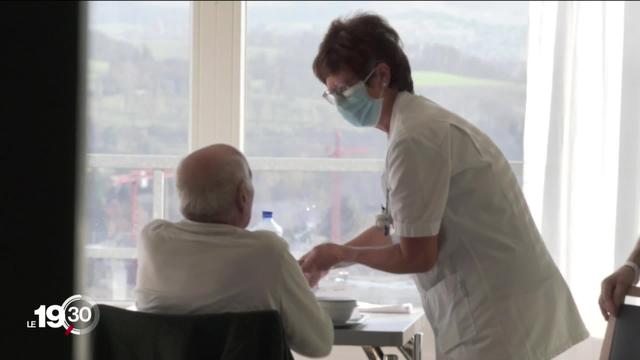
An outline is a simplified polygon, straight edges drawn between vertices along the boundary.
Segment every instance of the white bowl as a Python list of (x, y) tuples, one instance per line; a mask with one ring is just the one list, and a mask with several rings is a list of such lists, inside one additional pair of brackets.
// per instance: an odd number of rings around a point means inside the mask
[(357, 307), (357, 301), (353, 299), (343, 298), (336, 298), (318, 297), (317, 300), (321, 308), (325, 310), (332, 320), (333, 324), (343, 324), (347, 322), (351, 317), (355, 308)]

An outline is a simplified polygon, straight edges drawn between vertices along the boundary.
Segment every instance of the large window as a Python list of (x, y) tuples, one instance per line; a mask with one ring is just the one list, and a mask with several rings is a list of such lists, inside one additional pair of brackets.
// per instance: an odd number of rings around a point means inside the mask
[(99, 300), (131, 300), (136, 273), (136, 243), (143, 225), (155, 217), (176, 218), (171, 179), (176, 156), (184, 155), (188, 149), (190, 98), (190, 53), (191, 15), (189, 2), (88, 2), (88, 34), (87, 105), (88, 127), (87, 131), (88, 167), (86, 177), (85, 209), (86, 233), (85, 269), (82, 273), (85, 293)]
[[(295, 257), (324, 241), (345, 242), (372, 224), (383, 200), (380, 179), (386, 147), (385, 134), (374, 130), (352, 128), (320, 95), (325, 87), (312, 75), (311, 64), (321, 38), (332, 19), (364, 9), (384, 15), (401, 36), (412, 66), (416, 91), (445, 106), (478, 125), (494, 139), (520, 174), (522, 157), (522, 127), (524, 118), (527, 23), (527, 3), (413, 2), (247, 2), (242, 13), (239, 3), (140, 2), (89, 2), (88, 99), (88, 152), (84, 292), (100, 301), (132, 301), (136, 272), (136, 244), (143, 226), (152, 218), (180, 219), (176, 200), (174, 170), (181, 156), (212, 139), (242, 145), (253, 169), (256, 192), (252, 225), (258, 223), (261, 210), (273, 210)], [(420, 302), (410, 277), (389, 275), (358, 266), (342, 271), (336, 271), (321, 283), (321, 291), (338, 292), (373, 302)], [(244, 75), (236, 77), (237, 83), (215, 84), (231, 65), (229, 39), (241, 39), (233, 36), (242, 22), (235, 18), (245, 16)], [(244, 94), (244, 112), (215, 112), (229, 104), (228, 94)], [(220, 129), (230, 131), (221, 137)]]
[[(327, 241), (342, 243), (372, 225), (383, 201), (380, 180), (386, 146), (385, 134), (376, 130), (355, 128), (340, 118), (336, 110), (320, 96), (325, 87), (312, 74), (311, 65), (322, 37), (333, 19), (360, 11), (372, 11), (384, 16), (399, 33), (411, 64), (416, 93), (426, 96), (464, 117), (485, 131), (500, 147), (519, 174), (522, 157), (522, 135), (525, 105), (528, 4), (501, 2), (248, 2), (246, 14), (246, 101), (244, 145), (254, 168), (256, 191), (253, 221), (259, 220), (261, 210), (272, 210), (276, 221), (285, 228), (284, 234), (294, 255), (300, 255), (319, 243)], [(320, 285), (320, 292), (350, 295), (362, 300), (383, 302), (394, 301), (419, 303), (418, 293), (409, 277), (390, 275), (363, 267), (335, 270)]]

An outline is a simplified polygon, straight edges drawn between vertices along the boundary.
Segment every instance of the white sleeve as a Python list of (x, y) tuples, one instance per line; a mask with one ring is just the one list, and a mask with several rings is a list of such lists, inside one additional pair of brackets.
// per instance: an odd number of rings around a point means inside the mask
[(311, 357), (325, 357), (331, 352), (334, 336), (332, 320), (320, 307), (303, 274), (298, 264), (288, 251), (284, 251), (283, 260), (281, 266), (281, 283), (279, 308), (288, 342), (292, 350), (301, 355)]
[(449, 193), (450, 173), (451, 165), (449, 154), (442, 149), (410, 136), (392, 143), (388, 151), (387, 161), (389, 200), (389, 209), (391, 214), (396, 235), (403, 237), (414, 237), (433, 236), (438, 234), (446, 206)]

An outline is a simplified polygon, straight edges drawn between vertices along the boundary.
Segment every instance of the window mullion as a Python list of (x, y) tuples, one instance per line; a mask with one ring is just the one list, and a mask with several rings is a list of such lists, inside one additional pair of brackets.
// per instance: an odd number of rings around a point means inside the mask
[(193, 32), (191, 86), (192, 100), (191, 109), (190, 150), (194, 150), (213, 143), (227, 143), (242, 149), (242, 135), (244, 62), (244, 2), (232, 2), (215, 1), (211, 2), (193, 2)]

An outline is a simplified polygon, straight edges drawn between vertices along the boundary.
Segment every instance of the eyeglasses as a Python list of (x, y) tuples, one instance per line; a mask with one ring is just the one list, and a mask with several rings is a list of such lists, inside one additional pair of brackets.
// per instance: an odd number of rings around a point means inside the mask
[[(336, 105), (340, 101), (348, 97), (353, 92), (349, 90), (351, 90), (356, 86), (359, 82), (352, 85), (346, 86), (342, 86), (332, 92), (328, 89), (323, 92), (321, 96), (331, 104)], [(365, 85), (371, 76), (372, 76), (376, 69), (374, 68), (362, 81)]]

